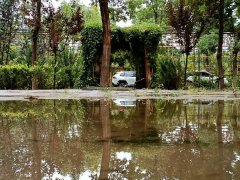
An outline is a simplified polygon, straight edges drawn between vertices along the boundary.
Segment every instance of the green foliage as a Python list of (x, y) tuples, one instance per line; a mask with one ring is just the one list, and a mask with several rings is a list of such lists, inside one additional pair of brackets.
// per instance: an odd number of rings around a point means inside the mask
[(84, 6), (82, 7), (83, 11), (83, 14), (85, 22), (90, 22), (101, 23), (101, 16), (99, 11), (97, 7), (95, 6), (88, 7)]
[(17, 30), (19, 24), (19, 13), (17, 12), (19, 7), (19, 2), (16, 0), (0, 0), (0, 64), (6, 64), (9, 62), (10, 58), (10, 52), (11, 44), (15, 35), (15, 31)]
[(49, 79), (50, 81), (50, 75), (51, 67), (45, 65), (41, 66), (41, 65), (36, 66), (33, 68), (25, 64), (9, 64), (11, 65), (0, 66), (0, 89), (30, 89), (31, 87), (31, 80), (33, 73), (38, 79), (39, 88), (43, 89), (48, 88), (50, 88), (50, 84)]
[(47, 64), (40, 64), (39, 62), (39, 64), (33, 67), (29, 67), (30, 72), (33, 74), (34, 74), (37, 79), (37, 81), (39, 89), (50, 89), (52, 88), (53, 80), (53, 67), (51, 65)]
[(217, 87), (217, 83), (209, 81), (198, 80), (198, 77), (195, 77), (195, 79), (193, 83), (191, 84), (195, 87), (200, 88), (212, 89)]
[[(137, 78), (141, 78), (144, 77), (144, 72), (143, 68), (145, 55), (144, 54), (146, 50), (147, 54), (147, 57), (153, 69), (155, 66), (156, 53), (161, 34), (161, 32), (158, 26), (154, 24), (141, 24), (141, 25), (124, 28), (114, 27), (111, 32), (112, 50), (112, 54), (116, 52), (121, 56), (118, 52), (124, 52), (119, 60), (124, 56), (129, 58), (129, 63), (135, 65), (137, 72)], [(102, 34), (102, 28), (100, 24), (96, 23), (92, 23), (90, 24), (86, 24), (84, 29), (82, 33), (82, 41), (83, 63), (83, 71), (81, 75), (80, 82), (80, 86), (94, 85), (98, 85), (99, 76), (99, 72), (95, 72), (95, 63), (100, 63), (100, 58), (102, 54), (103, 39)], [(117, 59), (117, 55), (113, 56), (113, 61)], [(119, 63), (123, 65), (123, 62)]]
[(202, 52), (201, 53), (207, 54), (210, 53), (212, 53), (216, 52), (216, 48), (218, 43), (218, 35), (214, 32), (212, 32), (212, 33), (204, 35), (201, 37), (197, 45), (198, 49)]
[[(8, 65), (1, 66), (0, 71), (1, 79), (0, 85), (0, 89), (31, 89), (31, 78), (33, 74), (36, 76), (39, 89), (53, 89), (54, 60), (53, 55), (49, 54), (43, 54), (44, 59), (39, 58), (39, 61), (36, 66), (32, 67), (30, 62), (29, 64), (29, 58), (21, 53), (20, 47), (16, 46), (12, 46), (13, 52), (12, 56), (14, 59), (10, 61)], [(58, 53), (58, 62), (56, 66), (57, 67), (56, 76), (56, 88), (68, 88), (79, 87), (77, 85), (83, 68), (82, 61), (81, 51), (73, 49), (66, 48), (66, 49)]]
[(87, 85), (96, 85), (95, 82), (94, 77), (92, 77), (93, 74), (92, 69), (94, 68), (94, 64), (96, 60), (96, 56), (100, 57), (102, 48), (102, 44), (103, 40), (102, 34), (103, 34), (101, 25), (98, 23), (88, 23), (90, 24), (86, 24), (85, 27), (82, 32), (82, 45), (83, 65), (83, 71), (81, 75), (79, 84), (82, 88), (83, 87)]
[(134, 24), (145, 23), (154, 23), (160, 25), (161, 28), (165, 28), (167, 24), (167, 18), (165, 10), (165, 3), (167, 3), (163, 0), (154, 0), (156, 1), (148, 0), (127, 0), (129, 11), (130, 16)]
[(132, 58), (130, 53), (127, 51), (120, 50), (112, 54), (111, 58), (111, 62), (114, 63), (115, 63), (119, 66), (124, 66), (127, 62), (131, 61), (131, 57)]
[(160, 56), (158, 60), (157, 69), (156, 73), (155, 74), (153, 86), (157, 87), (160, 85), (158, 84), (163, 84), (164, 88), (169, 89), (177, 89), (180, 87), (181, 77), (181, 72), (182, 72), (180, 63), (169, 56), (160, 57), (162, 56)]
[(28, 66), (27, 65), (19, 64), (11, 64), (13, 65), (0, 66), (0, 88), (3, 89), (26, 89), (30, 87), (31, 79), (31, 72)]

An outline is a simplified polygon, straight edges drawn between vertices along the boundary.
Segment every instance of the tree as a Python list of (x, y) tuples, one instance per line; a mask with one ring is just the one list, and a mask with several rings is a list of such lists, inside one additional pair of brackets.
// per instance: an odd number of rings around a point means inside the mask
[[(63, 9), (59, 8), (56, 12), (53, 6), (48, 7), (47, 27), (49, 38), (49, 43), (51, 48), (54, 55), (54, 74), (53, 87), (55, 90), (56, 86), (56, 81), (57, 61), (57, 53), (59, 50), (59, 44), (64, 41), (63, 49), (65, 50), (66, 41), (69, 41), (69, 39), (74, 40), (68, 37), (71, 36), (75, 35), (80, 32), (83, 28), (83, 24), (84, 22), (80, 7), (81, 6), (75, 6), (73, 3), (69, 10), (68, 15)], [(64, 7), (67, 8), (68, 10), (68, 7)]]
[(219, 23), (218, 43), (217, 56), (218, 71), (219, 81), (219, 88), (222, 89), (224, 88), (224, 71), (222, 61), (222, 50), (223, 40), (224, 24), (224, 0), (220, 0), (219, 3), (218, 9), (219, 17), (218, 15)]
[(9, 61), (10, 51), (11, 44), (18, 28), (19, 19), (18, 4), (18, 0), (1, 0), (0, 3), (0, 48), (0, 64), (8, 64)]
[(128, 4), (130, 17), (133, 21), (133, 23), (149, 22), (157, 24), (163, 27), (167, 24), (167, 18), (165, 10), (166, 4), (166, 0), (128, 0), (127, 3)]
[(99, 21), (101, 24), (101, 16), (99, 11), (97, 7), (95, 6), (88, 7), (84, 6), (82, 6), (83, 15), (85, 22), (94, 22), (98, 23)]
[(240, 50), (240, 23), (236, 20), (239, 18), (240, 14), (240, 2), (239, 0), (231, 1), (233, 0), (229, 0), (225, 3), (227, 3), (226, 8), (229, 15), (229, 18), (227, 18), (231, 21), (228, 21), (230, 25), (230, 31), (234, 36), (234, 41), (232, 53), (233, 59), (232, 73), (233, 72), (232, 76), (233, 84), (232, 82), (233, 90), (235, 91), (237, 86), (237, 82), (238, 66), (238, 54)]
[(100, 80), (100, 86), (104, 87), (108, 87), (110, 84), (110, 64), (111, 46), (111, 40), (110, 25), (109, 10), (108, 6), (109, 0), (99, 0), (100, 9), (102, 21), (104, 42), (103, 45), (103, 51), (101, 67)]
[(55, 12), (53, 7), (49, 7), (49, 15), (47, 19), (47, 26), (49, 38), (49, 43), (52, 50), (54, 54), (54, 74), (53, 87), (55, 90), (56, 86), (56, 77), (57, 59), (57, 53), (59, 44), (61, 40), (62, 30), (63, 32), (62, 26), (60, 22), (62, 15), (60, 11)]
[[(36, 64), (37, 60), (37, 51), (38, 41), (41, 25), (41, 21), (42, 11), (41, 13), (42, 7), (42, 0), (23, 0), (23, 12), (25, 13), (26, 19), (26, 24), (30, 27), (32, 27), (32, 66), (33, 68)], [(33, 75), (32, 78), (32, 90), (37, 89), (37, 79), (35, 75)]]
[(201, 2), (197, 1), (190, 1), (180, 0), (178, 1), (168, 1), (167, 6), (167, 13), (169, 21), (169, 23), (172, 27), (178, 38), (178, 41), (180, 45), (182, 53), (185, 53), (186, 57), (185, 61), (184, 76), (184, 85), (186, 85), (186, 80), (188, 64), (188, 57), (190, 53), (197, 43), (199, 39), (204, 31), (206, 26), (209, 21), (210, 17), (212, 16), (215, 11), (216, 2), (207, 0)]
[(205, 34), (202, 36), (197, 44), (197, 47), (201, 54), (202, 53), (206, 55), (206, 64), (209, 65), (209, 58), (208, 56), (213, 53), (215, 53), (217, 48), (218, 42), (218, 34), (214, 31), (210, 32), (209, 34)]

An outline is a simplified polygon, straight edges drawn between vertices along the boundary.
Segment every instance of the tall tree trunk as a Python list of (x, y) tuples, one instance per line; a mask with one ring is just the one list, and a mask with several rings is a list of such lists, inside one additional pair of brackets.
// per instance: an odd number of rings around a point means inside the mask
[(57, 57), (57, 51), (55, 48), (54, 53), (54, 78), (53, 82), (54, 80), (53, 85), (53, 89), (56, 89), (56, 71)]
[(8, 36), (8, 42), (7, 46), (6, 57), (5, 64), (8, 64), (9, 60), (10, 52), (12, 37), (13, 26), (13, 22), (11, 22), (10, 28)]
[(2, 65), (4, 60), (4, 46), (1, 42), (0, 44), (1, 52), (0, 65)]
[(150, 65), (148, 61), (147, 48), (145, 44), (144, 49), (144, 56), (145, 70), (145, 74), (146, 82), (145, 87), (147, 88), (151, 87), (150, 86), (151, 72)]
[(234, 48), (233, 55), (233, 89), (235, 92), (237, 85), (237, 77), (238, 67), (237, 63), (238, 51), (240, 51), (236, 48)]
[(219, 82), (219, 88), (222, 89), (224, 88), (224, 73), (222, 59), (222, 51), (223, 39), (224, 23), (224, 0), (220, 0), (220, 3), (218, 11), (219, 11), (219, 38), (218, 42), (217, 57), (218, 70)]
[[(32, 2), (34, 3), (33, 6), (36, 6), (36, 10), (35, 14), (36, 12), (34, 19), (35, 22), (34, 27), (32, 34), (32, 66), (33, 68), (36, 64), (37, 60), (37, 43), (40, 29), (41, 15), (41, 0), (37, 0), (36, 5), (34, 1)], [(37, 89), (37, 80), (35, 75), (33, 75), (32, 80), (32, 90)]]
[(154, 11), (154, 20), (155, 24), (158, 24), (158, 14), (156, 10), (152, 10)]
[(233, 87), (234, 92), (235, 91), (237, 86), (237, 81), (238, 65), (238, 56), (239, 50), (238, 43), (240, 40), (240, 32), (236, 34), (235, 40), (235, 44), (233, 50), (233, 85), (232, 83)]
[(102, 19), (103, 33), (104, 38), (103, 47), (103, 51), (101, 67), (100, 82), (100, 86), (104, 87), (108, 87), (110, 84), (110, 77), (109, 79), (110, 71), (110, 61), (111, 49), (111, 45), (110, 26), (109, 12), (108, 5), (108, 0), (99, 0), (101, 15)]
[(188, 65), (188, 61), (189, 53), (186, 53), (185, 67), (184, 72), (184, 86), (186, 86), (187, 72)]

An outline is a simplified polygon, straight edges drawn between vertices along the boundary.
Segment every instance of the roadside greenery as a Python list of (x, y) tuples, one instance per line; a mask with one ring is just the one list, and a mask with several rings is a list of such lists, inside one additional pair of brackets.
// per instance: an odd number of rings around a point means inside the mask
[[(137, 79), (145, 78), (144, 72), (146, 71), (144, 68), (145, 58), (148, 59), (152, 69), (155, 71), (156, 53), (157, 49), (161, 36), (161, 32), (158, 26), (154, 24), (142, 24), (126, 28), (114, 27), (111, 32), (112, 52), (113, 55), (111, 59), (111, 63), (118, 63), (119, 65), (123, 65), (127, 62), (125, 58), (127, 56), (130, 64), (135, 67), (135, 69), (137, 72)], [(101, 61), (103, 42), (101, 25), (97, 23), (86, 24), (82, 33), (83, 67), (83, 71), (80, 80), (80, 86), (85, 86), (98, 85), (100, 76), (100, 69), (99, 71)]]
[[(234, 91), (240, 86), (238, 71), (240, 29), (239, 19), (240, 1), (224, 0), (224, 26), (218, 27), (220, 9), (217, 8), (220, 1), (209, 1), (193, 2), (181, 0), (180, 1), (150, 0), (109, 0), (109, 7), (111, 23), (111, 49), (109, 78), (118, 70), (132, 70), (136, 71), (138, 81), (143, 83), (138, 87), (176, 89), (184, 87), (186, 77), (190, 74), (200, 70), (205, 70), (221, 78), (225, 77), (229, 80), (228, 88), (233, 84)], [(29, 6), (18, 0), (1, 0), (0, 5), (0, 89), (30, 89), (36, 87), (40, 89), (65, 88), (79, 88), (87, 86), (99, 86), (100, 82), (102, 69), (103, 55), (103, 37), (102, 14), (100, 13), (98, 1), (93, 1), (91, 6), (83, 5), (74, 0), (68, 3), (62, 3), (58, 9), (51, 5), (51, 0), (46, 4), (44, 0), (29, 0)], [(189, 87), (219, 88), (218, 84), (194, 81)], [(131, 20), (133, 26), (127, 27), (120, 27), (116, 26), (118, 20)], [(180, 43), (178, 48), (171, 46), (173, 45), (161, 37), (165, 34), (170, 34), (171, 40)], [(222, 32), (227, 32), (223, 38), (230, 43), (221, 45), (219, 39), (220, 27)], [(39, 3), (42, 3), (40, 13), (31, 8), (32, 6), (39, 10)], [(220, 46), (224, 47), (222, 51), (218, 53), (218, 62), (216, 53)], [(38, 19), (30, 19), (29, 13)]]

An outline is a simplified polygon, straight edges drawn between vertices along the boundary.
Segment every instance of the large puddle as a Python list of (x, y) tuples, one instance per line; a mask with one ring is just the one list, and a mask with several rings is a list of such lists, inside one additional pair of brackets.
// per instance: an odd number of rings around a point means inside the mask
[(208, 101), (156, 100), (116, 99), (112, 101), (104, 100), (52, 100), (14, 101), (0, 102), (0, 179), (81, 179), (85, 180), (90, 179), (178, 179), (240, 179), (240, 101)]

